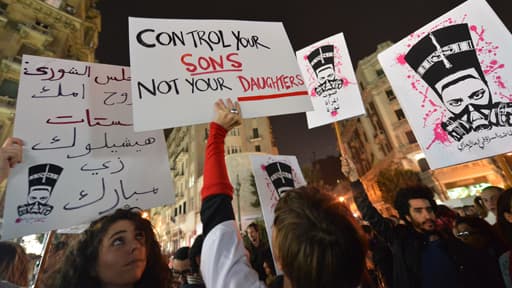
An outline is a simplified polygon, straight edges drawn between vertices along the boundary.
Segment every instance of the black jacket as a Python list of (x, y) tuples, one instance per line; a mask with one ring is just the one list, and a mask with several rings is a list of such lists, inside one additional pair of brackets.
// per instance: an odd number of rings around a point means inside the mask
[[(396, 288), (409, 288), (414, 287), (420, 288), (422, 283), (421, 266), (421, 256), (427, 240), (424, 234), (418, 232), (409, 225), (395, 224), (389, 219), (382, 216), (369, 200), (363, 186), (359, 180), (351, 184), (355, 202), (364, 219), (369, 222), (373, 229), (387, 242), (391, 249), (393, 254), (393, 286)], [(457, 271), (457, 279), (460, 287), (468, 288), (477, 287), (504, 287), (502, 280), (496, 278), (494, 273), (488, 271), (474, 251), (456, 239), (449, 237), (442, 237), (442, 248), (453, 262), (454, 266)]]

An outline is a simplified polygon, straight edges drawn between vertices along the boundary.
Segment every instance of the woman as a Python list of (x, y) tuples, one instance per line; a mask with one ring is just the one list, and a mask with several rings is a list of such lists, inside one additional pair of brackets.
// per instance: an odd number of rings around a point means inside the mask
[(489, 224), (494, 225), (497, 219), (497, 203), (499, 196), (503, 193), (504, 189), (500, 187), (494, 186), (488, 186), (482, 190), (480, 197), (481, 201), (481, 205), (486, 209), (487, 213), (485, 219)]
[(29, 284), (29, 275), (31, 271), (30, 266), (30, 260), (22, 246), (14, 242), (2, 241), (0, 244), (0, 287), (18, 287), (14, 285), (27, 287)]
[(150, 222), (142, 217), (139, 213), (132, 210), (118, 209), (114, 214), (105, 216), (91, 223), (88, 229), (83, 233), (82, 237), (67, 255), (52, 287), (70, 287), (81, 288), (98, 287), (103, 288), (116, 287), (139, 288), (167, 288), (169, 275), (167, 266)]
[[(503, 237), (506, 242), (508, 250), (509, 249), (512, 247), (512, 205), (512, 189), (508, 189), (500, 195), (497, 203), (497, 222), (496, 224), (498, 231)], [(512, 261), (512, 253), (509, 251), (500, 256), (499, 260), (501, 272), (507, 288), (512, 288), (511, 266), (510, 264)]]

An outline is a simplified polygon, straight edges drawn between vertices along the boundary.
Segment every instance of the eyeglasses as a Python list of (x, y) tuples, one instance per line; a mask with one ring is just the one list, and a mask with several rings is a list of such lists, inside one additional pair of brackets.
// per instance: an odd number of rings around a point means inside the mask
[(179, 277), (177, 276), (185, 277), (193, 272), (189, 269), (186, 269), (182, 271), (177, 270), (173, 269), (172, 270), (172, 274), (173, 272), (174, 276)]
[(457, 232), (456, 237), (462, 239), (467, 239), (471, 236), (478, 233), (471, 231), (463, 231), (458, 233)]

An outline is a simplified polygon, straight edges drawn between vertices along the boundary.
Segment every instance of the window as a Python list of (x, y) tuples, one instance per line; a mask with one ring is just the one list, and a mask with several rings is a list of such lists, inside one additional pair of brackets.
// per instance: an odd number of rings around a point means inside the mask
[(255, 145), (255, 151), (257, 152), (261, 152), (261, 146), (259, 145)]
[(402, 109), (399, 109), (394, 111), (396, 116), (397, 116), (397, 119), (400, 120), (405, 119), (405, 117), (404, 113)]
[(174, 212), (174, 216), (175, 218), (178, 214), (178, 209), (179, 208), (175, 207)]
[(255, 139), (260, 137), (259, 134), (258, 128), (253, 128), (253, 139)]
[(182, 205), (179, 205), (178, 212), (181, 216), (182, 213)]
[(209, 131), (208, 133), (208, 128), (205, 128), (204, 133), (205, 131), (204, 136), (204, 140), (207, 140), (208, 139)]
[(389, 101), (392, 101), (396, 99), (396, 95), (395, 97), (393, 90), (390, 89), (385, 91), (387, 97)]
[(187, 212), (186, 207), (186, 202), (184, 202), (183, 205), (183, 214), (186, 214), (186, 210)]
[(379, 77), (383, 77), (384, 76), (384, 72), (382, 68), (377, 70), (376, 71), (376, 75)]
[(412, 131), (408, 131), (405, 133), (409, 142), (409, 144), (413, 144), (418, 142), (417, 141)]

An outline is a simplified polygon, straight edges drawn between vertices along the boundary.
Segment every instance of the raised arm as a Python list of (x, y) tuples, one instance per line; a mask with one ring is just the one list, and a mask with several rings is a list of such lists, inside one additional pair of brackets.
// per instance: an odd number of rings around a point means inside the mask
[(342, 172), (349, 179), (351, 186), (355, 203), (362, 216), (372, 227), (386, 242), (390, 243), (394, 232), (395, 226), (392, 222), (381, 215), (371, 202), (368, 197), (363, 185), (359, 179), (357, 171), (354, 165), (350, 159), (343, 157), (342, 160)]
[(240, 234), (236, 224), (231, 201), (233, 197), (233, 188), (229, 180), (224, 156), (224, 139), (228, 131), (241, 123), (240, 110), (238, 103), (234, 103), (229, 99), (224, 103), (221, 99), (215, 103), (216, 118), (210, 125), (210, 131), (206, 149), (203, 187), (201, 193), (202, 204), (201, 211), (201, 218), (203, 225), (204, 240), (200, 264), (202, 274), (206, 287), (219, 288), (236, 288), (240, 287), (259, 288), (265, 287), (263, 283), (259, 281), (258, 275), (250, 266)]

